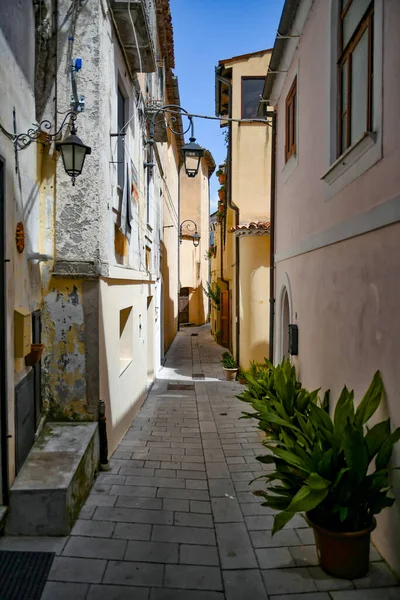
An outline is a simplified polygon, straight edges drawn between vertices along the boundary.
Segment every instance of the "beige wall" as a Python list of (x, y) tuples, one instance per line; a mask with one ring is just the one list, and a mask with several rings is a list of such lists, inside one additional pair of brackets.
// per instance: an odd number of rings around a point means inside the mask
[[(232, 123), (232, 201), (240, 210), (240, 221), (252, 221), (265, 220), (270, 215), (270, 168), (271, 146), (271, 128), (265, 124), (245, 123)], [(241, 118), (242, 95), (241, 77), (246, 76), (265, 76), (269, 63), (271, 52), (231, 63), (224, 63), (227, 68), (232, 67), (232, 117)]]
[[(277, 106), (277, 120), (276, 337), (275, 358), (279, 360), (282, 354), (282, 297), (285, 289), (289, 294), (290, 321), (299, 327), (299, 355), (293, 359), (303, 383), (308, 388), (331, 389), (331, 407), (333, 411), (343, 384), (355, 391), (356, 402), (360, 400), (377, 369), (381, 370), (386, 392), (384, 405), (378, 418), (390, 416), (392, 429), (400, 426), (399, 388), (400, 322), (398, 316), (400, 269), (399, 249), (400, 229), (398, 165), (400, 161), (398, 103), (400, 59), (398, 29), (400, 5), (396, 0), (375, 0), (374, 57), (381, 62), (374, 71), (377, 77), (383, 76), (383, 87), (375, 93), (374, 106), (382, 106), (382, 118), (375, 121), (376, 144), (370, 148), (380, 154), (374, 165), (363, 169), (370, 152), (364, 152), (352, 165), (351, 152), (346, 159), (350, 169), (335, 178), (336, 191), (322, 178), (333, 162), (330, 157), (329, 126), (331, 116), (331, 92), (335, 83), (336, 60), (331, 58), (329, 39), (326, 34), (331, 18), (330, 3), (320, 0), (314, 2), (284, 83)], [(378, 527), (372, 536), (379, 550), (395, 570), (400, 573), (400, 473), (397, 469), (392, 475), (393, 494), (398, 498), (394, 505), (377, 516)], [(297, 74), (298, 116), (297, 164), (292, 162), (291, 171), (283, 167), (285, 97)], [(400, 444), (396, 445), (392, 461), (393, 466), (400, 466)], [(345, 185), (352, 170), (356, 177)], [(328, 78), (331, 66), (333, 70), (332, 81)]]
[[(183, 223), (186, 219), (190, 219), (196, 223), (200, 239), (199, 247), (195, 248), (191, 239), (183, 238), (180, 247), (180, 281), (181, 287), (191, 287), (189, 298), (189, 321), (198, 325), (204, 324), (208, 318), (208, 299), (203, 289), (208, 281), (209, 271), (209, 264), (206, 255), (209, 245), (209, 165), (204, 157), (200, 165), (199, 172), (195, 178), (188, 178), (183, 168), (181, 172), (181, 191), (180, 222)], [(185, 233), (185, 225), (182, 232)]]
[(269, 257), (270, 237), (245, 235), (240, 237), (240, 320), (241, 324), (240, 337), (240, 362), (242, 368), (248, 369), (251, 361), (263, 362), (265, 357), (269, 357), (269, 278), (270, 274), (269, 263)]
[[(107, 430), (109, 453), (113, 452), (133, 420), (146, 396), (148, 381), (148, 366), (153, 339), (148, 340), (150, 332), (153, 337), (154, 328), (152, 304), (148, 308), (148, 297), (154, 296), (154, 286), (126, 281), (108, 279), (100, 281), (100, 316), (99, 349), (100, 371), (100, 396), (106, 403)], [(120, 311), (132, 306), (131, 315), (126, 326), (127, 346), (129, 350), (124, 352), (120, 334)]]
[[(239, 352), (236, 346), (236, 279), (237, 275), (236, 266), (238, 259), (236, 253), (234, 233), (227, 233), (223, 260), (223, 277), (229, 282), (230, 296), (230, 330), (231, 348), (235, 357), (240, 356), (240, 366), (247, 369), (251, 360), (262, 360), (268, 355), (269, 323), (269, 239), (265, 237), (244, 237), (240, 239), (239, 276), (239, 317), (240, 321)], [(270, 216), (271, 156), (271, 146), (272, 138), (270, 126), (263, 124), (234, 122), (231, 126), (231, 145), (232, 167), (228, 174), (231, 178), (231, 202), (239, 208), (239, 224), (255, 221), (268, 221)], [(232, 69), (232, 117), (241, 119), (242, 97), (242, 76), (265, 76), (271, 55), (270, 50), (264, 53), (250, 57), (233, 59), (224, 63), (226, 69)], [(226, 217), (226, 228), (227, 232), (237, 224), (234, 210), (228, 207)]]
[(178, 214), (178, 174), (179, 158), (175, 136), (168, 131), (168, 146), (165, 152), (166, 160), (166, 165), (163, 195), (164, 199), (163, 208), (163, 227), (161, 248), (162, 256), (162, 263), (161, 268), (163, 283), (163, 349), (165, 353), (174, 339), (178, 328), (178, 233), (179, 229)]

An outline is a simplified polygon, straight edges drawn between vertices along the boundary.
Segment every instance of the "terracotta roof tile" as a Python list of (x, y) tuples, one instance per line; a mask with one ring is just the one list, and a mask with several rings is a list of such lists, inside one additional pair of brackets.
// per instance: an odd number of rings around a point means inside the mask
[(253, 234), (257, 235), (264, 234), (270, 234), (270, 221), (251, 221), (253, 222), (242, 223), (229, 229), (229, 232), (234, 233), (237, 235)]

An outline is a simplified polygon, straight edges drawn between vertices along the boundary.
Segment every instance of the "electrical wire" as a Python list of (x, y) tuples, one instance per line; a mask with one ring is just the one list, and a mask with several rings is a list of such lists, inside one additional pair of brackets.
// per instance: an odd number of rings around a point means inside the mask
[(138, 43), (136, 32), (130, 9), (131, 4), (131, 0), (129, 0), (128, 5), (128, 12), (133, 31), (137, 50), (138, 53), (139, 63), (140, 72), (142, 73), (143, 72), (141, 55)]

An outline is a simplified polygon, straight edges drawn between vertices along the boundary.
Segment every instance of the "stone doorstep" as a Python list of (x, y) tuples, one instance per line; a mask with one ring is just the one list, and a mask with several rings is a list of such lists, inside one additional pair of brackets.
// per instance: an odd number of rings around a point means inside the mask
[(68, 534), (90, 490), (99, 462), (99, 444), (97, 423), (86, 422), (84, 423), (47, 423), (31, 450), (10, 491), (10, 501), (9, 514), (6, 524), (6, 535), (45, 536), (56, 536)]

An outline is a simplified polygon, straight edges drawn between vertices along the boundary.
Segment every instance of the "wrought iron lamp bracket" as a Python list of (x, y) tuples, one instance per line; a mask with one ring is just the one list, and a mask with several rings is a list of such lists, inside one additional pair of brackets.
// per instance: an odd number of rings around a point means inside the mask
[(13, 142), (16, 150), (19, 151), (25, 149), (33, 142), (47, 144), (53, 141), (58, 141), (63, 128), (66, 124), (69, 117), (70, 121), (71, 131), (71, 135), (76, 135), (76, 128), (75, 124), (77, 117), (76, 113), (73, 111), (69, 111), (65, 116), (58, 130), (54, 133), (50, 133), (50, 131), (53, 126), (49, 120), (44, 120), (36, 124), (25, 133), (19, 134), (14, 137)]

